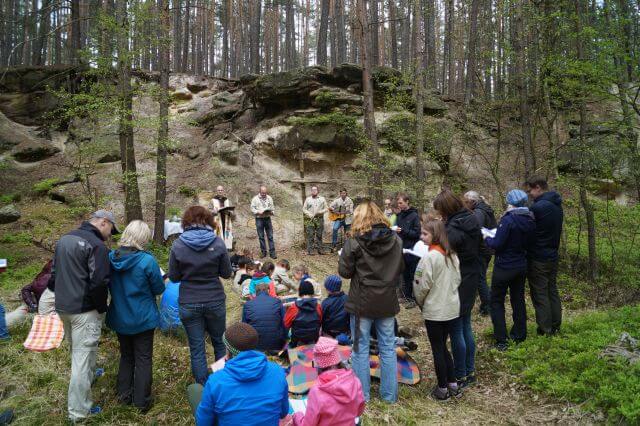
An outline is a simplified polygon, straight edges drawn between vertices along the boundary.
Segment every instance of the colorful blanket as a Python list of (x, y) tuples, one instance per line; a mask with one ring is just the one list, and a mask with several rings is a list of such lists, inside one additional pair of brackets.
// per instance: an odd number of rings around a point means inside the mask
[[(317, 379), (317, 371), (313, 364), (313, 345), (306, 345), (287, 349), (291, 365), (287, 377), (290, 392), (296, 394), (306, 394), (314, 384)], [(405, 352), (398, 347), (396, 350), (398, 358), (398, 382), (401, 383), (411, 385), (417, 384), (420, 380), (420, 373), (417, 365), (413, 359)], [(371, 376), (380, 378), (380, 364), (378, 355), (370, 355), (370, 362)], [(351, 347), (345, 346), (339, 346), (339, 351), (342, 358), (345, 362), (349, 360), (351, 356)]]
[(63, 322), (55, 312), (47, 315), (35, 315), (31, 330), (23, 345), (28, 350), (36, 352), (42, 352), (58, 348), (62, 343), (64, 336), (64, 331)]

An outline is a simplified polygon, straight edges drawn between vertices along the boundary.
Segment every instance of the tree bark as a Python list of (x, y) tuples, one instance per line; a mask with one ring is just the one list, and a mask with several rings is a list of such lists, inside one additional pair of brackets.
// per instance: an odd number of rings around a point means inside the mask
[(395, 0), (388, 0), (389, 16), (389, 22), (390, 44), (390, 53), (391, 67), (397, 70), (398, 66), (398, 52), (397, 45), (398, 41), (397, 34), (396, 9)]
[(369, 162), (374, 165), (368, 184), (370, 195), (380, 206), (382, 203), (382, 192), (380, 167), (378, 167), (379, 155), (379, 148), (375, 123), (373, 95), (373, 85), (371, 73), (371, 44), (367, 42), (371, 36), (370, 31), (371, 25), (367, 18), (367, 13), (366, 0), (357, 0), (358, 6), (358, 17), (361, 40), (364, 41), (360, 50), (360, 57), (362, 69), (363, 104), (364, 110), (364, 127), (365, 133), (369, 140), (370, 146)]
[(168, 0), (158, 0), (159, 4), (160, 22), (158, 33), (158, 38), (160, 42), (159, 48), (160, 84), (159, 117), (158, 134), (157, 141), (155, 211), (154, 222), (154, 241), (160, 245), (163, 241), (163, 235), (166, 206), (167, 153), (168, 135), (169, 80), (170, 60), (170, 17)]
[(128, 45), (129, 41), (129, 23), (127, 13), (127, 0), (116, 0), (116, 18), (118, 26), (117, 36), (118, 52), (118, 85), (120, 101), (119, 122), (119, 136), (121, 156), (121, 163), (123, 171), (123, 180), (125, 192), (125, 215), (127, 223), (135, 219), (143, 220), (137, 176), (133, 130), (133, 117), (132, 106), (133, 98), (131, 84), (131, 56)]
[(321, 4), (320, 23), (317, 34), (317, 47), (316, 62), (318, 65), (327, 66), (327, 39), (328, 25), (330, 0), (320, 0)]
[(445, 70), (446, 68), (447, 80), (447, 94), (451, 97), (453, 97), (455, 93), (455, 76), (453, 40), (454, 20), (454, 0), (446, 0), (445, 19), (446, 23), (445, 26), (444, 49), (443, 80), (443, 85), (445, 81)]
[(173, 0), (173, 4), (172, 8), (174, 13), (173, 20), (174, 18), (173, 29), (173, 68), (174, 72), (178, 72), (182, 71), (182, 4), (182, 0)]
[(182, 35), (182, 39), (183, 43), (182, 48), (181, 71), (186, 73), (190, 70), (189, 57), (190, 35), (191, 37), (190, 31), (191, 0), (186, 0), (185, 4), (184, 17), (184, 25)]
[(467, 106), (475, 95), (476, 67), (477, 62), (476, 57), (476, 47), (478, 43), (478, 39), (479, 35), (477, 29), (477, 25), (480, 1), (481, 0), (472, 0), (469, 21), (470, 19), (467, 53), (467, 58), (466, 77), (464, 102)]
[[(424, 45), (418, 43), (419, 38), (417, 35), (414, 60), (414, 67), (415, 71), (413, 89), (414, 87), (416, 127), (416, 142), (415, 153), (416, 159), (415, 184), (416, 206), (421, 213), (424, 209), (425, 176), (423, 163), (424, 147), (424, 97), (423, 93), (424, 87), (423, 63), (426, 49)], [(421, 2), (416, 0), (414, 3), (413, 27), (416, 33), (421, 26), (420, 19), (422, 15), (421, 6)]]
[(370, 22), (370, 32), (369, 43), (371, 43), (371, 63), (374, 67), (380, 65), (379, 44), (379, 21), (378, 0), (369, 0)]

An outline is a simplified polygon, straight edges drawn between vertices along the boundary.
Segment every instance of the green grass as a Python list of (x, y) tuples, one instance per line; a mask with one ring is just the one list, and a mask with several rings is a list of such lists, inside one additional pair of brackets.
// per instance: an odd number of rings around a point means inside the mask
[(534, 390), (545, 393), (556, 399), (579, 403), (587, 410), (604, 412), (610, 421), (634, 424), (640, 423), (640, 363), (630, 365), (624, 361), (600, 358), (600, 354), (605, 347), (616, 342), (622, 332), (627, 332), (640, 339), (640, 304), (606, 311), (583, 314), (565, 323), (561, 335), (554, 337), (534, 337), (506, 352), (507, 362), (513, 373)]
[(33, 185), (33, 190), (36, 194), (40, 194), (40, 195), (48, 193), (60, 180), (57, 178), (51, 178), (40, 181)]

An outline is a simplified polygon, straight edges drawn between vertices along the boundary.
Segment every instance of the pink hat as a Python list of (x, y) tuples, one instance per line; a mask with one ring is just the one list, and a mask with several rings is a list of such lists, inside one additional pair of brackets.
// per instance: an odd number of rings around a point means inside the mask
[(319, 339), (314, 347), (314, 363), (317, 368), (325, 368), (333, 366), (341, 362), (341, 358), (337, 348), (338, 342), (334, 339), (322, 336)]

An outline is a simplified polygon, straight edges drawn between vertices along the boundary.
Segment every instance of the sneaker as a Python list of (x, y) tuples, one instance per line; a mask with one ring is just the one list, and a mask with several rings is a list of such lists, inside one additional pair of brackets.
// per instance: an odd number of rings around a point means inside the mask
[(274, 260), (278, 259), (277, 258), (277, 256), (274, 252), (273, 254), (270, 254), (270, 258)]
[(13, 421), (14, 417), (14, 412), (11, 408), (0, 413), (0, 425), (7, 425), (11, 423)]
[(438, 401), (444, 401), (448, 400), (451, 396), (447, 388), (441, 388), (437, 386), (435, 386), (432, 390), (430, 394), (430, 396), (434, 399)]
[(405, 309), (412, 309), (418, 306), (414, 300), (409, 300), (404, 304)]
[(474, 374), (471, 374), (467, 376), (465, 380), (465, 388), (468, 387), (474, 386), (477, 382), (477, 380)]
[(447, 388), (450, 396), (454, 398), (458, 398), (462, 397), (463, 393), (459, 386), (458, 387), (457, 383), (447, 384)]
[(102, 408), (99, 406), (93, 406), (92, 408), (91, 406), (90, 412), (89, 410), (90, 415), (97, 415), (101, 413), (102, 412)]
[(507, 343), (497, 343), (492, 347), (497, 350), (501, 352), (507, 351), (508, 347)]
[(95, 371), (95, 378), (98, 378), (104, 375), (105, 373), (105, 372), (104, 368), (97, 368)]
[(267, 253), (266, 252), (262, 252), (261, 254), (261, 258), (265, 258), (267, 257)]

